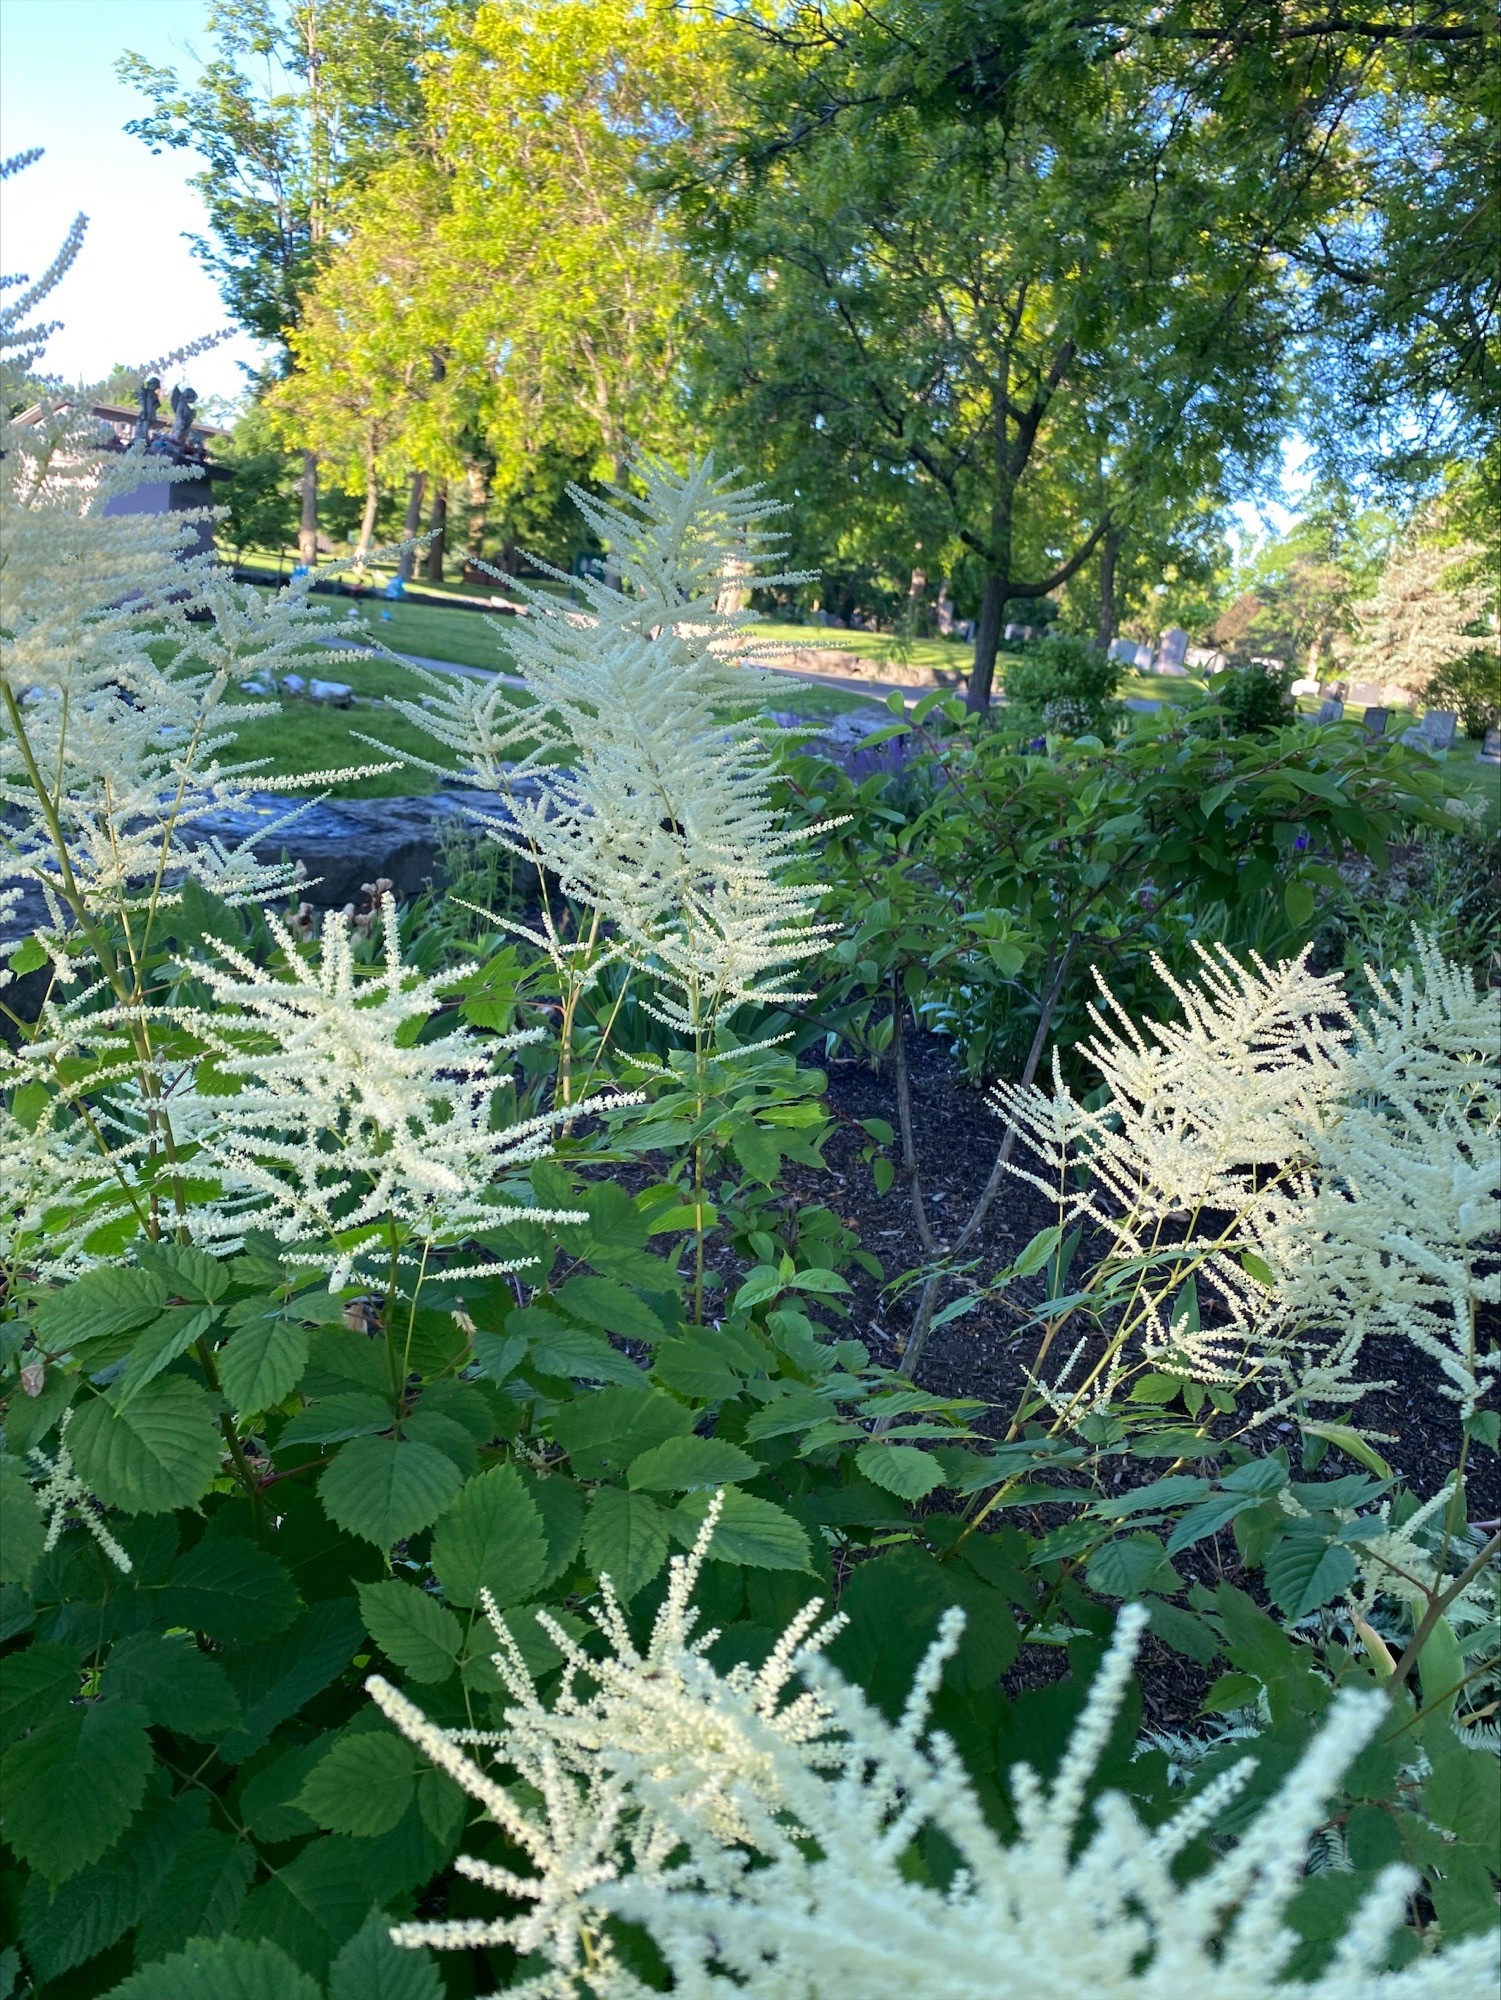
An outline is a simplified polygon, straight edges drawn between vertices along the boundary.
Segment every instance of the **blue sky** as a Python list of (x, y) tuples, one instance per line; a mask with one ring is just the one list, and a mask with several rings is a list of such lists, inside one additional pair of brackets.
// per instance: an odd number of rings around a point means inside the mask
[[(47, 351), (46, 366), (67, 379), (98, 379), (117, 362), (135, 365), (225, 326), (228, 318), (215, 285), (193, 256), (183, 235), (204, 231), (203, 204), (184, 183), (197, 164), (193, 155), (169, 152), (157, 157), (122, 129), (145, 101), (114, 78), (113, 63), (128, 48), (191, 73), (206, 11), (204, 0), (0, 0), (0, 150), (7, 156), (42, 145), (47, 156), (0, 187), (0, 265), (36, 275), (47, 266), (75, 213), (90, 216), (89, 238), (73, 270), (49, 302), (48, 316), (64, 322)], [(260, 348), (242, 333), (187, 365), (187, 375), (202, 396), (237, 397), (246, 379), (239, 362), (254, 362)]]

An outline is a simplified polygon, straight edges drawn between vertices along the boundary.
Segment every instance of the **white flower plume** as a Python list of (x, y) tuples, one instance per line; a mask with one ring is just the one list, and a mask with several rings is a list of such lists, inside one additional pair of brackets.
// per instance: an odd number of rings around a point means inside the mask
[[(231, 946), (221, 946), (224, 963), (191, 968), (208, 986), (214, 1006), (183, 1015), (211, 1053), (195, 1096), (172, 1101), (171, 1114), (197, 1142), (199, 1164), (216, 1174), (225, 1202), (193, 1226), (219, 1232), (250, 1210), (304, 1261), (329, 1263), (331, 1290), (348, 1282), (357, 1264), (424, 1252), (517, 1219), (572, 1221), (571, 1212), (544, 1212), (496, 1199), (495, 1184), (513, 1170), (547, 1155), (559, 1113), (504, 1127), (493, 1123), (494, 1097), (508, 1074), (495, 1063), (535, 1033), (487, 1040), (464, 1028), (420, 1040), (420, 1030), (441, 1004), (440, 982), (403, 965), (396, 907), (389, 894), (382, 900), (383, 965), (362, 977), (348, 914), (329, 914), (313, 966), (284, 923), (267, 917), (287, 969), (264, 972)], [(572, 1116), (622, 1101), (613, 1097), (570, 1107)]]
[[(1496, 1224), (1501, 1186), (1501, 995), (1478, 991), (1472, 977), (1419, 936), (1415, 966), (1390, 985), (1369, 974), (1375, 1005), (1364, 1019), (1351, 1008), (1339, 979), (1314, 976), (1304, 955), (1275, 967), (1204, 950), (1197, 982), (1180, 985), (1158, 966), (1178, 1001), (1177, 1019), (1138, 1026), (1107, 993), (1106, 1011), (1092, 1010), (1097, 1034), (1083, 1046), (1108, 1086), (1100, 1108), (1086, 1111), (1056, 1074), (1053, 1093), (1000, 1085), (992, 1100), (1015, 1123), (1042, 1169), (1010, 1169), (1056, 1197), (1072, 1164), (1088, 1167), (1088, 1186), (1063, 1196), (1067, 1210), (1105, 1232), (1117, 1266), (1196, 1274), (1218, 1293), (1224, 1314), (1213, 1329), (1172, 1320), (1177, 1282), (1137, 1289), (1132, 1305), (1145, 1357), (1206, 1381), (1232, 1383), (1256, 1367), (1280, 1376), (1288, 1399), (1351, 1404), (1370, 1386), (1355, 1375), (1363, 1344), (1374, 1335), (1400, 1335), (1433, 1361), (1443, 1389), (1471, 1411), (1501, 1363), (1478, 1346), (1476, 1308), (1501, 1296)], [(1039, 1390), (1054, 1409), (1067, 1408), (1070, 1358)], [(1125, 1357), (1098, 1376), (1096, 1400), (1112, 1394)]]
[[(257, 863), (246, 844), (226, 848), (201, 822), (253, 789), (289, 789), (283, 781), (259, 778), (257, 764), (221, 761), (249, 709), (232, 701), (233, 682), (309, 662), (340, 629), (309, 596), (310, 578), (267, 597), (233, 583), (211, 554), (187, 554), (213, 510), (111, 511), (144, 484), (172, 484), (193, 476), (193, 468), (101, 436), (91, 408), (97, 391), (36, 384), (23, 370), (43, 329), (18, 330), (18, 318), (59, 281), (82, 239), (79, 225), (45, 278), (0, 314), (0, 799), (4, 882), (39, 887), (50, 911), (42, 942), (54, 949), (83, 911), (118, 913), (191, 875), (233, 901), (288, 887), (288, 869)], [(362, 770), (309, 775), (304, 786), (365, 774)]]
[[(1388, 1869), (1352, 1921), (1325, 1971), (1309, 1982), (1280, 1980), (1299, 1939), (1285, 1919), (1331, 1791), (1389, 1709), (1380, 1695), (1341, 1697), (1280, 1791), (1201, 1873), (1180, 1883), (1173, 1866), (1243, 1786), (1249, 1763), (1217, 1778), (1160, 1827), (1145, 1826), (1125, 1799), (1106, 1795), (1085, 1828), (1086, 1792), (1129, 1682), (1145, 1613), (1128, 1607), (1056, 1777), (1046, 1786), (1023, 1764), (1010, 1773), (1019, 1832), (1008, 1844), (997, 1838), (951, 1742), (924, 1732), (943, 1666), (961, 1636), (962, 1613), (948, 1613), (898, 1722), (890, 1723), (816, 1654), (828, 1628), (799, 1648), (818, 1607), (796, 1619), (765, 1670), (776, 1691), (759, 1692), (746, 1674), (718, 1677), (691, 1633), (683, 1577), (681, 1570), (644, 1653), (621, 1641), (608, 1605), (599, 1619), (615, 1658), (579, 1666), (572, 1647), (562, 1694), (547, 1712), (509, 1644), (497, 1659), (518, 1702), (497, 1732), (443, 1732), (378, 1676), (366, 1684), (385, 1714), (490, 1813), (533, 1864), (532, 1875), (461, 1859), (460, 1871), (524, 1907), (519, 1916), (399, 1926), (397, 1943), (455, 1948), (501, 1943), (543, 1956), (548, 1968), (516, 1990), (543, 2000), (639, 2000), (644, 1990), (616, 1958), (602, 1920), (614, 1912), (649, 1930), (685, 2000), (960, 2000), (1005, 1988), (1030, 1995), (1100, 1995), (1102, 2000), (1176, 2000), (1202, 1992), (1223, 2000), (1473, 2000), (1498, 1963), (1494, 1939), (1468, 1939), (1395, 1974), (1381, 1969), (1414, 1882), (1409, 1870)], [(947, 1890), (904, 1864), (925, 1828), (935, 1831), (960, 1862)], [(810, 1685), (790, 1708), (777, 1700), (791, 1667)], [(586, 1672), (600, 1692), (580, 1703), (573, 1678)], [(483, 1769), (465, 1746), (484, 1747), (498, 1775)]]
[(757, 491), (716, 475), (710, 457), (681, 475), (651, 460), (638, 466), (644, 497), (618, 492), (607, 502), (570, 487), (572, 498), (611, 550), (618, 581), (582, 580), (588, 611), (581, 613), (540, 590), (521, 585), (528, 609), (504, 634), (532, 705), (518, 710), (505, 690), (430, 687), (424, 701), (393, 705), (456, 757), (461, 779), (509, 793), (509, 818), (484, 821), (498, 840), (556, 876), (565, 894), (597, 910), (611, 929), (609, 945), (660, 980), (659, 1010), (676, 1028), (696, 1032), (744, 1000), (788, 1001), (791, 969), (819, 949), (827, 930), (811, 916), (819, 888), (786, 881), (791, 854), (810, 833), (783, 829), (768, 796), (773, 766), (745, 711), (766, 706), (774, 682), (746, 661), (758, 652), (746, 612), (719, 608), (726, 580), (789, 581), (757, 574), (774, 542), (764, 524), (778, 509)]
[(62, 1415), (56, 1453), (51, 1460), (40, 1447), (33, 1447), (27, 1456), (41, 1477), (33, 1492), (34, 1501), (47, 1520), (43, 1552), (52, 1552), (65, 1526), (74, 1519), (84, 1525), (107, 1559), (124, 1574), (132, 1573), (133, 1564), (129, 1555), (104, 1524), (94, 1497), (76, 1474), (67, 1441), (67, 1428), (73, 1412), (69, 1410)]

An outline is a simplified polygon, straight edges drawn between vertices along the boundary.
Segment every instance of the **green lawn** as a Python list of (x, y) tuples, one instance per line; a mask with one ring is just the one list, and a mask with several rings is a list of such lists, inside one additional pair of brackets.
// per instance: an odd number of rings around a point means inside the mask
[[(279, 695), (258, 700), (259, 715), (242, 725), (235, 755), (247, 759), (266, 759), (265, 776), (292, 777), (381, 761), (380, 754), (358, 737), (375, 736), (395, 750), (446, 762), (437, 746), (411, 722), (384, 705), (386, 696), (418, 699), (425, 689), (399, 661), (336, 650), (305, 676), (345, 682), (356, 692), (356, 706), (345, 711)], [(404, 603), (385, 605), (360, 604), (361, 620), (374, 637), (397, 653), (502, 671), (511, 669), (511, 659), (487, 614)], [(431, 792), (443, 782), (432, 773), (404, 766), (377, 776), (343, 781), (328, 788), (334, 797), (400, 796)], [(813, 683), (790, 684), (779, 706), (816, 720), (871, 709), (869, 699)], [(530, 697), (515, 689), (514, 700), (523, 706)]]

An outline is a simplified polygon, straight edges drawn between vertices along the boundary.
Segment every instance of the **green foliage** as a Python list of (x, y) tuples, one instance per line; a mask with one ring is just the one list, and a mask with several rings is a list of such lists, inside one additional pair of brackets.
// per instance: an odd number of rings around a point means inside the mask
[(1094, 735), (1108, 739), (1113, 733), (1114, 705), (1122, 674), (1121, 662), (1081, 639), (1052, 636), (1026, 648), (1020, 657), (1008, 657), (1004, 668), (1009, 723), (1013, 709), (1019, 727), (1067, 736)]
[(1479, 644), (1469, 652), (1440, 666), (1427, 680), (1424, 697), (1428, 709), (1450, 709), (1458, 713), (1464, 735), (1480, 739), (1486, 730), (1501, 724), (1501, 650)]
[(965, 725), (956, 704), (934, 695), (918, 706), (908, 727), (913, 750), (902, 778), (873, 777), (854, 787), (829, 765), (795, 765), (792, 791), (809, 815), (850, 814), (822, 856), (841, 933), (829, 956), (828, 1017), (879, 1055), (892, 1045), (894, 992), (918, 1020), (953, 1033), (972, 1074), (1019, 1073), (1039, 1032), (1067, 1061), (1095, 992), (1093, 970), (1108, 953), (1112, 987), (1128, 1010), (1150, 1014), (1167, 998), (1152, 967), (1153, 953), (1180, 975), (1194, 964), (1194, 938), (1229, 937), (1273, 957), (1292, 954), (1312, 935), (1318, 902), (1341, 885), (1334, 863), (1350, 847), (1380, 862), (1400, 827), (1447, 826), (1442, 773), (1423, 753), (1316, 732), (1224, 737), (1205, 730), (1197, 713), (1148, 716), (1118, 739), (1104, 742), (1055, 739), (1041, 752), (1007, 732)]
[(1256, 736), (1280, 729), (1295, 720), (1296, 708), (1290, 689), (1296, 672), (1292, 667), (1274, 667), (1253, 661), (1230, 667), (1211, 677), (1209, 685), (1228, 733), (1235, 736)]

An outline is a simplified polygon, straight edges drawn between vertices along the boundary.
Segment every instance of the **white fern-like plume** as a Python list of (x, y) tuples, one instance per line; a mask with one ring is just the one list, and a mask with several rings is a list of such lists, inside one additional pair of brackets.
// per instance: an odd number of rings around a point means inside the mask
[[(1088, 1111), (1055, 1073), (1053, 1092), (999, 1085), (993, 1104), (1015, 1123), (1038, 1165), (1010, 1167), (1109, 1237), (1115, 1266), (1159, 1274), (1132, 1291), (1133, 1334), (1145, 1359), (1211, 1382), (1232, 1384), (1254, 1368), (1282, 1379), (1278, 1410), (1297, 1400), (1350, 1405), (1374, 1385), (1357, 1374), (1362, 1347), (1373, 1334), (1400, 1334), (1434, 1363), (1443, 1389), (1471, 1411), (1501, 1364), (1478, 1343), (1476, 1308), (1501, 1296), (1497, 1225), (1501, 1180), (1501, 996), (1477, 991), (1473, 978), (1420, 936), (1415, 966), (1391, 984), (1370, 977), (1375, 1004), (1364, 1018), (1351, 1008), (1339, 979), (1313, 975), (1304, 955), (1274, 967), (1201, 948), (1202, 972), (1188, 985), (1157, 968), (1179, 1001), (1176, 1019), (1137, 1025), (1109, 994), (1085, 1050), (1107, 1083), (1103, 1103)], [(1214, 1328), (1193, 1328), (1176, 1317), (1177, 1274), (1191, 1269), (1218, 1294), (1222, 1311)], [(1054, 1411), (1082, 1414), (1069, 1383), (1088, 1352), (1084, 1343), (1036, 1387)], [(1095, 1380), (1091, 1404), (1107, 1401), (1130, 1358), (1124, 1352)], [(1087, 1186), (1069, 1189), (1069, 1168), (1087, 1167)]]
[(40, 1478), (33, 1490), (34, 1501), (46, 1520), (44, 1553), (53, 1551), (65, 1527), (74, 1520), (83, 1525), (111, 1564), (126, 1575), (133, 1571), (132, 1559), (105, 1525), (93, 1495), (76, 1474), (67, 1440), (67, 1430), (73, 1411), (64, 1411), (61, 1421), (56, 1451), (50, 1460), (40, 1447), (32, 1447), (27, 1456)]
[(574, 501), (611, 549), (619, 581), (582, 580), (588, 608), (583, 614), (537, 588), (521, 587), (529, 609), (504, 635), (532, 705), (518, 713), (503, 692), (429, 688), (425, 701), (395, 705), (456, 757), (461, 778), (509, 792), (508, 816), (484, 821), (498, 841), (555, 874), (565, 894), (597, 910), (609, 928), (610, 944), (660, 980), (657, 1009), (682, 1032), (700, 1032), (742, 1000), (792, 1001), (791, 969), (818, 949), (828, 931), (812, 919), (818, 888), (787, 883), (788, 863), (807, 833), (785, 830), (768, 798), (773, 770), (760, 729), (744, 718), (768, 700), (771, 679), (743, 661), (756, 650), (747, 613), (718, 608), (727, 574), (750, 578), (773, 545), (764, 523), (778, 510), (757, 491), (716, 475), (711, 457), (681, 475), (651, 460), (637, 468), (646, 493), (603, 500), (570, 488)]
[[(809, 1684), (808, 1726), (786, 1727), (787, 1710), (715, 1675), (700, 1646), (689, 1649), (681, 1599), (663, 1614), (646, 1654), (617, 1647), (619, 1698), (590, 1701), (586, 1728), (563, 1727), (579, 1710), (543, 1711), (510, 1648), (498, 1660), (520, 1702), (496, 1733), (442, 1732), (379, 1677), (366, 1684), (388, 1718), (487, 1809), (534, 1864), (529, 1876), (470, 1860), (459, 1869), (523, 1907), (520, 1916), (397, 1927), (397, 1943), (455, 1948), (501, 1942), (545, 1956), (548, 1968), (517, 1990), (546, 2000), (638, 2000), (646, 1990), (616, 1959), (602, 1920), (615, 1912), (649, 1931), (686, 2000), (967, 2000), (1001, 1989), (1060, 1999), (1177, 2000), (1190, 1993), (1240, 2000), (1474, 2000), (1498, 1962), (1494, 1939), (1466, 1940), (1396, 1974), (1381, 1971), (1414, 1881), (1408, 1870), (1388, 1869), (1353, 1920), (1325, 1972), (1310, 1981), (1282, 1980), (1298, 1938), (1284, 1920), (1339, 1776), (1389, 1711), (1382, 1696), (1343, 1696), (1279, 1792), (1204, 1871), (1180, 1883), (1173, 1865), (1242, 1788), (1249, 1762), (1211, 1782), (1162, 1826), (1147, 1828), (1123, 1798), (1101, 1798), (1086, 1831), (1084, 1799), (1130, 1679), (1145, 1612), (1127, 1608), (1055, 1780), (1045, 1787), (1024, 1764), (1010, 1774), (1019, 1832), (1009, 1843), (997, 1838), (951, 1742), (926, 1732), (932, 1697), (962, 1630), (962, 1613), (948, 1613), (898, 1722), (889, 1722), (797, 1637), (817, 1614), (810, 1606), (774, 1655), (779, 1679), (790, 1661)], [(699, 1722), (689, 1734), (650, 1728), (663, 1708), (640, 1676), (653, 1660)], [(930, 1829), (960, 1863), (946, 1891), (905, 1864)], [(489, 1751), (495, 1777), (467, 1753), (469, 1745)], [(663, 1617), (678, 1631), (661, 1645)]]
[[(251, 1213), (301, 1260), (329, 1268), (331, 1290), (342, 1288), (358, 1268), (384, 1277), (393, 1257), (408, 1260), (513, 1220), (581, 1220), (573, 1211), (541, 1211), (502, 1199), (495, 1190), (509, 1173), (547, 1155), (560, 1112), (508, 1126), (492, 1125), (494, 1098), (509, 1073), (496, 1062), (542, 1031), (485, 1040), (462, 1027), (423, 1041), (417, 1033), (441, 1004), (441, 983), (403, 964), (396, 906), (389, 894), (382, 900), (383, 965), (362, 975), (347, 913), (326, 918), (315, 966), (279, 918), (267, 917), (286, 970), (262, 970), (232, 946), (220, 946), (223, 961), (190, 968), (208, 987), (213, 1006), (179, 1014), (209, 1052), (197, 1089), (169, 1099), (168, 1115), (221, 1189), (218, 1202), (193, 1207), (188, 1222), (204, 1239), (235, 1235)], [(609, 1097), (571, 1106), (573, 1117), (630, 1100)]]
[(1309, 1132), (1310, 1165), (1295, 1181), (1270, 1189), (1255, 1218), (1256, 1250), (1271, 1270), (1278, 1309), (1289, 1325), (1330, 1329), (1330, 1344), (1296, 1383), (1297, 1393), (1347, 1401), (1364, 1342), (1375, 1336), (1399, 1335), (1433, 1363), (1441, 1392), (1458, 1402), (1466, 1417), (1489, 1392), (1501, 1368), (1501, 1354), (1480, 1344), (1478, 1308), (1501, 1300), (1501, 993), (1479, 990), (1467, 970), (1444, 960), (1433, 940), (1417, 938), (1417, 964), (1387, 983), (1367, 969), (1375, 1006), (1356, 1028), (1341, 1065), (1340, 1090), (1321, 1124)]
[[(672, 1560), (668, 1589), (645, 1648), (636, 1647), (607, 1578), (594, 1621), (611, 1650), (601, 1659), (586, 1653), (549, 1614), (536, 1616), (566, 1661), (553, 1708), (544, 1707), (510, 1631), (486, 1591), (482, 1600), (500, 1646), (493, 1659), (513, 1700), (500, 1731), (443, 1731), (378, 1675), (365, 1684), (386, 1716), (495, 1817), (533, 1864), (527, 1876), (461, 1856), (458, 1869), (524, 1906), (517, 1917), (403, 1925), (392, 1934), (402, 1944), (448, 1948), (503, 1943), (550, 1956), (552, 1971), (514, 1991), (553, 1996), (584, 1990), (605, 1994), (626, 1990), (608, 1938), (598, 1891), (624, 1868), (653, 1877), (680, 1842), (676, 1827), (659, 1809), (643, 1810), (642, 1795), (615, 1767), (647, 1770), (654, 1791), (723, 1844), (746, 1838), (741, 1797), (775, 1808), (778, 1794), (760, 1738), (767, 1733), (817, 1763), (827, 1714), (821, 1698), (807, 1691), (784, 1699), (797, 1659), (827, 1643), (844, 1621), (831, 1619), (815, 1630), (821, 1607), (815, 1600), (795, 1618), (759, 1672), (742, 1666), (721, 1677), (704, 1657), (718, 1632), (697, 1633), (691, 1597), (722, 1511), (723, 1497), (716, 1493), (689, 1555)], [(468, 1753), (483, 1748), (494, 1767), (518, 1774), (542, 1803), (542, 1814), (524, 1812), (510, 1790)]]
[[(122, 1147), (113, 1161), (107, 1159), (86, 1124), (69, 1119), (59, 1101), (53, 1097), (41, 1105), (32, 1124), (0, 1104), (0, 1183), (6, 1191), (0, 1206), (0, 1271), (9, 1287), (24, 1275), (62, 1281), (75, 1278), (95, 1260), (88, 1247), (90, 1237), (128, 1212), (131, 1205), (122, 1190), (121, 1176), (134, 1172), (133, 1145)], [(21, 1066), (11, 1063), (7, 1084), (12, 1088), (22, 1080)]]

